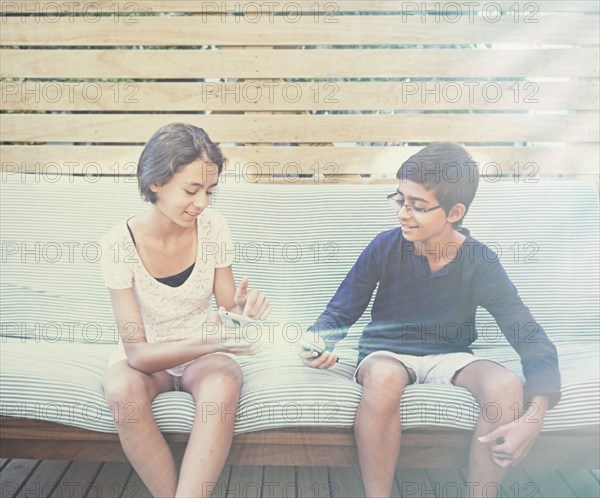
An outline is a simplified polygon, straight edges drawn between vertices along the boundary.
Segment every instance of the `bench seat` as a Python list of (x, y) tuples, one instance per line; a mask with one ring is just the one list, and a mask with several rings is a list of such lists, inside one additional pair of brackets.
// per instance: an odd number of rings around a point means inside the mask
[[(110, 304), (94, 251), (101, 236), (118, 221), (144, 208), (134, 185), (115, 178), (62, 177), (58, 184), (49, 185), (16, 175), (5, 182), (1, 201), (4, 218), (1, 229), (3, 249), (2, 294), (2, 339), (0, 370), (0, 413), (7, 424), (2, 431), (3, 442), (17, 436), (19, 424), (52, 423), (114, 435), (116, 431), (102, 392), (102, 378), (116, 339)], [(298, 430), (318, 445), (324, 434), (337, 435), (348, 444), (362, 389), (352, 380), (360, 331), (368, 320), (368, 310), (337, 348), (341, 362), (329, 371), (314, 371), (300, 365), (293, 349), (294, 331), (306, 328), (321, 311), (364, 246), (379, 232), (396, 225), (384, 198), (394, 185), (243, 185), (223, 177), (214, 205), (228, 219), (236, 246), (234, 268), (237, 281), (246, 274), (252, 285), (266, 292), (274, 306), (270, 320), (292, 324), (286, 348), (272, 342), (256, 357), (238, 359), (244, 373), (244, 384), (235, 426), (236, 442), (244, 435)], [(557, 346), (563, 383), (561, 403), (547, 413), (543, 433), (549, 437), (591, 430), (594, 435), (600, 422), (600, 387), (598, 305), (598, 198), (593, 185), (576, 181), (541, 180), (535, 183), (483, 182), (465, 224), (474, 236), (496, 250), (526, 304)], [(468, 391), (456, 387), (421, 385), (407, 387), (400, 409), (404, 428), (426, 439), (427, 431), (457, 431), (466, 434), (474, 427), (480, 410)], [(191, 429), (195, 407), (190, 395), (179, 392), (159, 394), (153, 406), (159, 427), (166, 433), (186, 435)], [(500, 361), (522, 378), (518, 356), (497, 330), (490, 316), (482, 310), (477, 316), (480, 335), (474, 346), (475, 353)], [(118, 407), (124, 417), (135, 417), (134, 407)], [(460, 448), (467, 449), (469, 436), (460, 435)], [(208, 416), (218, 408), (208, 404), (202, 408)], [(277, 453), (280, 462), (294, 462), (293, 458)]]

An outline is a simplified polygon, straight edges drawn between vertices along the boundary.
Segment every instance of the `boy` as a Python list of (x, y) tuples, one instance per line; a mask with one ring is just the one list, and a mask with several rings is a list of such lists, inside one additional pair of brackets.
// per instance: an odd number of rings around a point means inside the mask
[[(472, 493), (494, 496), (507, 469), (525, 457), (542, 427), (545, 411), (556, 404), (560, 397), (560, 378), (556, 349), (523, 303), (494, 253), (459, 226), (476, 193), (479, 178), (476, 164), (465, 149), (454, 143), (439, 143), (428, 146), (404, 162), (397, 173), (398, 185), (396, 192), (388, 196), (396, 211), (401, 226), (380, 234), (367, 246), (317, 321), (308, 331), (312, 339), (317, 331), (328, 349), (320, 356), (313, 352), (301, 353), (303, 363), (314, 368), (330, 368), (338, 361), (332, 347), (362, 315), (378, 285), (372, 309), (372, 319), (362, 333), (355, 379), (364, 387), (355, 422), (355, 434), (366, 497), (390, 496), (400, 448), (401, 433), (399, 406), (403, 389), (413, 382), (451, 384), (468, 389), (482, 407), (489, 403), (498, 409), (499, 419), (480, 416), (470, 448), (468, 482)], [(483, 306), (493, 315), (503, 333), (520, 356), (526, 382), (524, 387), (516, 375), (498, 363), (473, 355), (469, 346), (476, 338), (475, 313), (478, 306)], [(447, 324), (452, 324), (455, 334), (440, 334)], [(524, 330), (531, 331), (531, 325), (536, 333), (524, 341)], [(515, 424), (515, 404), (522, 410)]]

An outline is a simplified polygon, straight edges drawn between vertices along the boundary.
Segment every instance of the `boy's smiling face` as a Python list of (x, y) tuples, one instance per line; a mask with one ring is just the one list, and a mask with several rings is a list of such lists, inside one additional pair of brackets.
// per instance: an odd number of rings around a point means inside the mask
[(406, 240), (413, 242), (423, 243), (428, 245), (437, 243), (442, 244), (452, 242), (454, 237), (453, 223), (459, 220), (464, 214), (464, 206), (460, 204), (455, 205), (447, 215), (436, 199), (432, 190), (428, 190), (421, 184), (408, 180), (401, 180), (397, 189), (399, 202), (405, 202), (402, 208), (398, 203), (396, 210), (401, 229)]

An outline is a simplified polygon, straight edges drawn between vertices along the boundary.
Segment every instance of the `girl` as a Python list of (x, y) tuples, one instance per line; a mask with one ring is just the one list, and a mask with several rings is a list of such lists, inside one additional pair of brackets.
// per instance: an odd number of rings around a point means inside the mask
[[(242, 383), (242, 371), (231, 355), (255, 355), (260, 349), (259, 345), (236, 340), (222, 341), (212, 320), (211, 302), (213, 295), (219, 307), (257, 319), (265, 319), (272, 309), (264, 294), (248, 289), (248, 280), (244, 278), (236, 291), (231, 264), (231, 238), (225, 218), (208, 206), (224, 163), (221, 151), (201, 128), (185, 124), (170, 124), (157, 131), (146, 145), (139, 160), (137, 174), (140, 193), (151, 204), (147, 210), (120, 222), (102, 240), (102, 268), (120, 334), (119, 349), (111, 356), (104, 382), (105, 396), (110, 407), (135, 407), (134, 423), (115, 417), (115, 423), (125, 454), (154, 497), (206, 496), (219, 476), (228, 454), (232, 440), (235, 412)], [(179, 390), (191, 393), (198, 407), (178, 478), (173, 456), (154, 419), (151, 407), (153, 399), (161, 392)], [(221, 413), (211, 417), (201, 416), (200, 402), (222, 407)]]

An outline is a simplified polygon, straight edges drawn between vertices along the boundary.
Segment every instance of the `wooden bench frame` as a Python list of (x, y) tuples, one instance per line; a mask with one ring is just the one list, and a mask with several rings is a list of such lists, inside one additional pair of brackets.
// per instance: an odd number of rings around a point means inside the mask
[[(300, 427), (296, 428), (267, 430), (235, 435), (228, 460), (228, 464), (243, 465), (318, 466), (350, 467), (358, 465), (356, 447), (352, 429)], [(127, 461), (117, 435), (97, 432), (53, 423), (5, 417), (0, 425), (0, 457), (69, 460), (116, 461)], [(431, 427), (408, 429), (402, 433), (402, 448), (398, 466), (404, 468), (451, 468), (466, 467), (472, 431)], [(598, 425), (574, 430), (541, 433), (524, 464), (527, 468), (547, 468), (550, 463), (556, 468), (600, 468), (600, 455), (598, 448), (600, 433)], [(168, 433), (165, 437), (173, 449), (175, 455), (181, 457), (189, 435)]]

